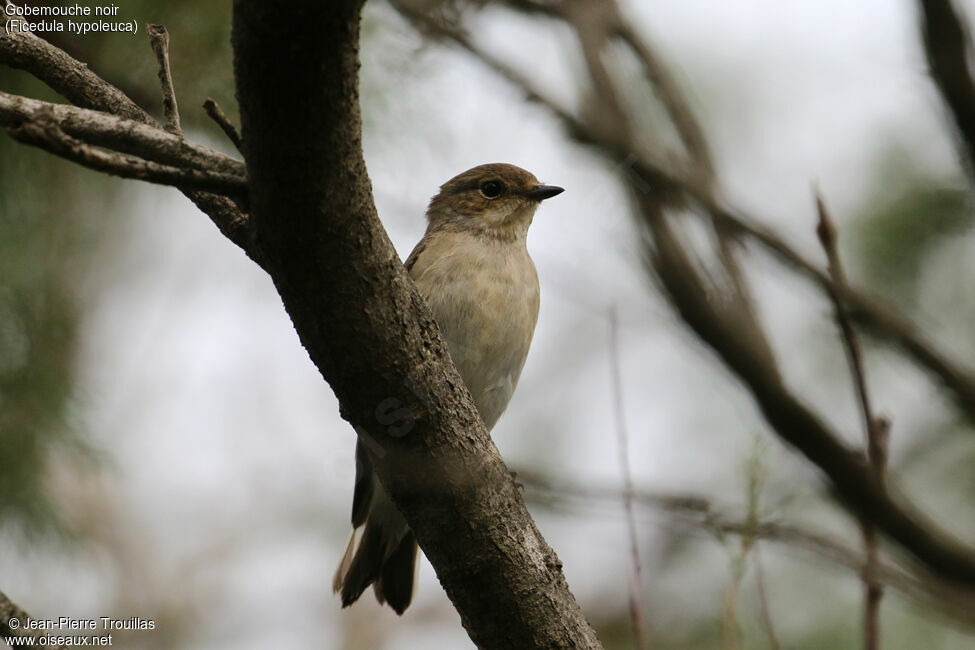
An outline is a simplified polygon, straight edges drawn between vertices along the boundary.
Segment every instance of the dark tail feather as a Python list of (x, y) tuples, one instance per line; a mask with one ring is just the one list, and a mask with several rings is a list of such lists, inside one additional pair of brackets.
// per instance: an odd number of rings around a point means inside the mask
[(347, 571), (340, 581), (341, 585), (341, 595), (343, 607), (349, 606), (359, 598), (365, 589), (379, 577), (382, 568), (385, 544), (381, 528), (372, 522), (367, 522), (365, 528), (362, 539)]
[[(352, 514), (353, 534), (333, 578), (333, 590), (340, 593), (343, 607), (349, 606), (357, 600), (369, 585), (373, 584), (379, 603), (387, 602), (398, 614), (402, 614), (412, 599), (417, 546), (413, 535), (402, 516), (395, 508), (376, 481), (367, 455), (360, 440), (356, 450), (356, 478)], [(363, 526), (361, 539), (356, 546), (356, 530)]]
[(380, 604), (386, 602), (397, 614), (402, 615), (409, 605), (413, 596), (416, 559), (418, 547), (411, 530), (405, 536), (383, 566), (379, 577), (374, 584), (375, 595)]

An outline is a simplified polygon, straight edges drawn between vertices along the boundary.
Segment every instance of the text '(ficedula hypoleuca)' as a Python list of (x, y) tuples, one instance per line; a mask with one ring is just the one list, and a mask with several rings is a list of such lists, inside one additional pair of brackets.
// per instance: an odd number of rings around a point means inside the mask
[[(428, 205), (426, 233), (405, 262), (407, 270), (429, 306), (446, 342), (452, 360), (470, 392), (486, 427), (491, 430), (505, 409), (515, 389), (531, 343), (539, 309), (539, 286), (536, 271), (526, 246), (527, 232), (540, 202), (563, 192), (562, 188), (539, 183), (534, 175), (511, 164), (485, 164), (473, 168), (447, 181)], [(379, 483), (360, 439), (356, 449), (356, 473), (352, 512), (353, 533), (333, 580), (334, 591), (341, 592), (343, 607), (354, 603), (371, 583), (377, 598), (401, 615), (410, 603), (413, 593), (417, 546), (414, 535)]]

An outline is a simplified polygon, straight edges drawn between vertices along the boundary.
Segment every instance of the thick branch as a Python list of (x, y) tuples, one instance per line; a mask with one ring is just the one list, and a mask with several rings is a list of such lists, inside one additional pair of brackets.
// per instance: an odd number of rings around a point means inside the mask
[(360, 0), (290, 4), (288, 9), (255, 0), (235, 0), (233, 38), (244, 147), (252, 188), (252, 206), (258, 238), (267, 255), (269, 271), (306, 349), (339, 398), (342, 413), (366, 443), (381, 482), (411, 526), (475, 644), (485, 648), (599, 648), (599, 644), (565, 584), (559, 560), (534, 525), (457, 372), (451, 364), (435, 321), (410, 280), (377, 217), (362, 153), (357, 80)]

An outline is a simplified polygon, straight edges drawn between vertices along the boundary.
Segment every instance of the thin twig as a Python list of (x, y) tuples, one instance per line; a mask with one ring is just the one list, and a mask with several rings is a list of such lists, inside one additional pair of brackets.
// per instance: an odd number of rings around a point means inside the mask
[(8, 132), (13, 138), (23, 143), (33, 145), (88, 168), (121, 177), (174, 186), (182, 189), (202, 191), (233, 196), (244, 196), (247, 190), (246, 178), (222, 173), (173, 167), (145, 160), (137, 157), (101, 151), (63, 132), (54, 121), (38, 116), (32, 121), (9, 127)]
[(620, 470), (623, 482), (623, 504), (626, 517), (629, 541), (629, 548), (632, 571), (629, 582), (629, 604), (636, 645), (639, 650), (648, 650), (650, 646), (648, 625), (645, 616), (645, 605), (643, 597), (643, 588), (642, 573), (633, 504), (633, 484), (629, 461), (628, 434), (625, 422), (625, 413), (623, 405), (617, 311), (614, 306), (609, 312), (610, 332), (610, 354), (611, 376), (619, 451)]
[[(664, 493), (634, 490), (633, 501), (635, 505), (667, 514), (675, 523), (708, 533), (718, 540), (730, 535), (749, 536), (756, 541), (767, 541), (792, 550), (797, 550), (861, 575), (866, 564), (864, 555), (844, 542), (812, 529), (772, 519), (750, 521), (701, 495), (681, 493)], [(927, 574), (913, 575), (895, 564), (880, 562), (877, 577), (884, 585), (925, 606), (934, 608), (969, 628), (975, 627), (975, 593), (958, 589)], [(594, 513), (604, 515), (608, 511), (603, 504), (619, 503), (624, 495), (619, 488), (587, 483), (576, 478), (570, 481), (561, 481), (520, 467), (516, 473), (525, 486), (527, 498), (554, 510), (579, 513), (578, 503), (597, 501)]]
[(217, 103), (211, 97), (204, 102), (203, 106), (208, 116), (216, 122), (235, 146), (238, 151), (243, 152), (241, 137), (237, 128), (222, 111)]
[[(885, 470), (887, 451), (887, 427), (873, 414), (861, 347), (839, 292), (836, 288), (848, 286), (837, 246), (837, 229), (829, 215), (818, 189), (814, 194), (818, 214), (817, 235), (827, 257), (829, 271), (833, 282), (828, 291), (833, 302), (835, 315), (850, 368), (864, 426), (868, 460), (878, 482), (882, 485), (886, 484)], [(880, 650), (880, 629), (879, 618), (883, 589), (876, 577), (879, 558), (877, 532), (873, 523), (866, 517), (861, 517), (860, 522), (865, 548), (866, 562), (862, 576), (865, 590), (864, 623), (864, 650)]]
[(164, 129), (177, 135), (182, 135), (179, 112), (172, 80), (169, 56), (169, 35), (164, 25), (156, 24), (147, 24), (147, 32), (150, 39), (150, 43), (159, 65), (158, 75), (161, 86), (165, 119)]
[(823, 199), (817, 189), (814, 194), (818, 214), (817, 235), (828, 260), (828, 268), (832, 281), (828, 288), (834, 307), (834, 314), (840, 330), (845, 352), (849, 364), (864, 428), (864, 432), (869, 458), (873, 461), (881, 456), (881, 437), (878, 431), (878, 424), (873, 414), (861, 349), (856, 333), (849, 318), (838, 288), (847, 286), (846, 276), (837, 249), (837, 230), (826, 209)]
[(766, 582), (760, 549), (757, 545), (754, 552), (755, 579), (759, 603), (759, 610), (762, 621), (771, 650), (780, 650), (781, 646), (776, 632), (768, 598), (766, 591)]

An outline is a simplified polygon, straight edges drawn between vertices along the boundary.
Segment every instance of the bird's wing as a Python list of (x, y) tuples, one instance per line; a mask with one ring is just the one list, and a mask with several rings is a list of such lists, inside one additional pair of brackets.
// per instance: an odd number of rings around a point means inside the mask
[(427, 247), (427, 238), (425, 237), (420, 240), (406, 260), (405, 267), (412, 277), (412, 270), (419, 257)]

